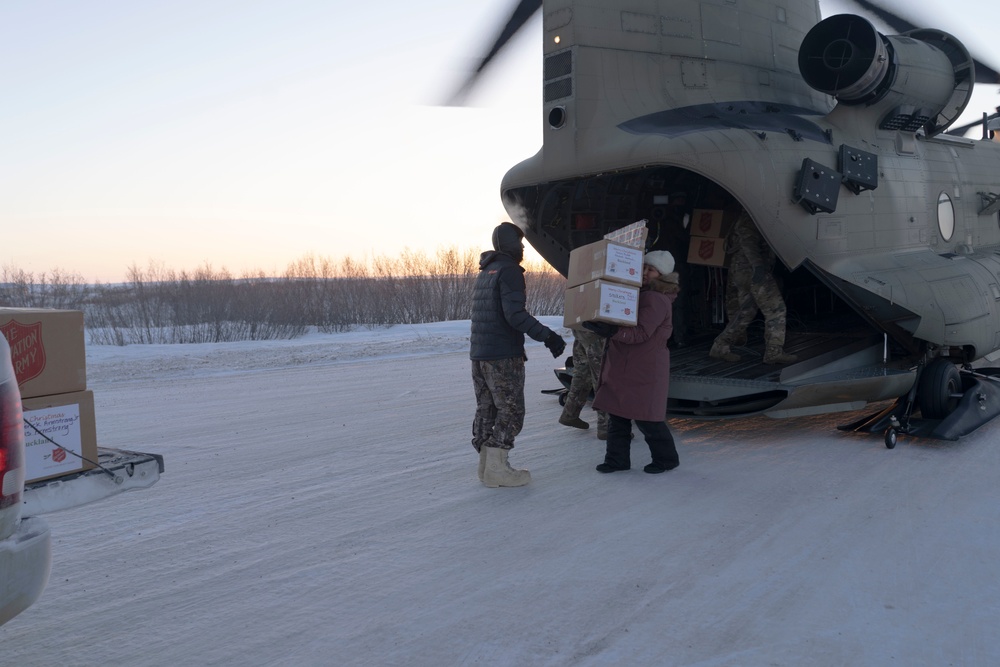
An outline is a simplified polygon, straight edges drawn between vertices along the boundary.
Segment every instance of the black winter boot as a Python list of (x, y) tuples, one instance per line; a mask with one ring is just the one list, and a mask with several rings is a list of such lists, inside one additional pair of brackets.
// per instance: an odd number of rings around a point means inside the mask
[(636, 421), (636, 425), (644, 435), (651, 454), (652, 462), (644, 467), (644, 471), (651, 474), (658, 474), (678, 467), (679, 459), (673, 437), (666, 422), (656, 422)]
[(631, 421), (608, 413), (608, 435), (607, 439), (605, 461), (597, 466), (596, 470), (603, 473), (630, 470), (631, 425)]

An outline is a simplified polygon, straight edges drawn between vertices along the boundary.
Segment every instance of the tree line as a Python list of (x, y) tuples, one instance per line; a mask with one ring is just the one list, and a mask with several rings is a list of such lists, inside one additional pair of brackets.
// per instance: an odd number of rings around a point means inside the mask
[[(236, 276), (225, 269), (214, 270), (208, 263), (193, 271), (175, 271), (156, 264), (128, 267), (124, 282), (111, 284), (86, 282), (82, 277), (57, 270), (38, 274), (7, 266), (0, 269), (0, 307), (73, 309), (83, 311), (88, 340), (92, 344), (125, 345), (133, 344), (218, 342), (296, 338), (313, 326), (326, 333), (394, 325), (470, 319), (472, 287), (478, 274), (479, 251), (441, 248), (433, 254), (409, 251), (362, 262), (349, 258), (338, 260), (308, 255), (290, 264), (282, 276), (274, 277), (257, 270)], [(545, 264), (527, 262), (528, 310), (535, 315), (562, 315), (565, 279)]]

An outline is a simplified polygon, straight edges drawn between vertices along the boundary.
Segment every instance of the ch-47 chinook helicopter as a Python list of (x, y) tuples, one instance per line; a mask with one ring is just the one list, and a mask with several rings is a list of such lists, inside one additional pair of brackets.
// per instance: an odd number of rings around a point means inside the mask
[(969, 103), (974, 83), (1000, 84), (999, 73), (975, 60), (956, 37), (936, 29), (921, 29), (865, 0), (861, 6), (903, 34), (882, 35), (867, 18), (846, 13), (822, 20), (816, 0), (539, 0), (520, 2), (479, 71), (535, 11), (542, 9), (544, 43), (543, 148), (507, 172), (501, 187), (502, 203), (540, 255), (565, 276), (571, 250), (644, 218), (655, 248), (676, 248), (663, 221), (681, 192), (686, 209), (721, 209), (729, 220), (746, 209), (779, 260), (775, 268), (789, 310), (786, 349), (799, 359), (784, 368), (761, 363), (759, 332), (752, 332), (741, 362), (725, 363), (706, 354), (724, 319), (724, 269), (687, 264), (687, 345), (673, 349), (668, 417), (721, 418), (759, 414), (787, 417), (863, 409), (869, 403), (898, 399), (883, 411), (840, 428), (883, 433), (886, 446), (894, 448), (899, 433), (955, 440), (1000, 414), (1000, 370), (985, 367), (1000, 355), (1000, 142), (989, 141), (1000, 114), (983, 115), (981, 140), (948, 133)]

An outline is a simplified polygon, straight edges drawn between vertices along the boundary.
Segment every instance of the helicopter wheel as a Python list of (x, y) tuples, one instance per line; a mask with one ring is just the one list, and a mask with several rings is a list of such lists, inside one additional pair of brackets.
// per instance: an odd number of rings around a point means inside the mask
[(960, 373), (957, 367), (947, 359), (938, 358), (925, 368), (921, 376), (918, 388), (918, 401), (923, 417), (930, 419), (942, 419), (952, 412), (957, 406), (963, 392)]
[(560, 406), (565, 406), (567, 398), (567, 394), (568, 393), (564, 392), (560, 394), (559, 393), (558, 401)]
[(885, 432), (884, 439), (884, 443), (887, 449), (894, 449), (897, 443), (898, 435), (897, 429), (893, 427), (889, 427)]

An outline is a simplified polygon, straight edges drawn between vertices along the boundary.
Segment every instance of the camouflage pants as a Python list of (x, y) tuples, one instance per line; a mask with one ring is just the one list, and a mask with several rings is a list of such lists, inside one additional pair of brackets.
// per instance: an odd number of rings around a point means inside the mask
[(728, 278), (726, 307), (728, 320), (726, 327), (716, 340), (716, 345), (726, 346), (743, 344), (746, 340), (747, 328), (756, 316), (758, 309), (763, 313), (765, 320), (765, 346), (783, 348), (786, 329), (786, 306), (772, 272), (773, 260), (754, 266), (744, 252), (738, 251), (732, 256)]
[(514, 445), (514, 439), (522, 430), (525, 412), (524, 390), (525, 370), (523, 357), (488, 361), (472, 361), (472, 375), (477, 405), (472, 431), (472, 444), (478, 453), (482, 446), (496, 447), (510, 450)]
[[(562, 415), (566, 419), (578, 418), (592, 391), (597, 388), (606, 342), (605, 338), (588, 331), (574, 331), (575, 338), (573, 348), (573, 377), (567, 393)], [(599, 431), (606, 431), (607, 414), (597, 410)]]

